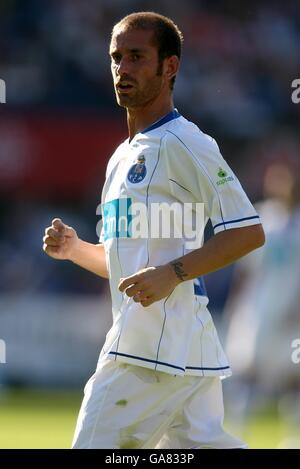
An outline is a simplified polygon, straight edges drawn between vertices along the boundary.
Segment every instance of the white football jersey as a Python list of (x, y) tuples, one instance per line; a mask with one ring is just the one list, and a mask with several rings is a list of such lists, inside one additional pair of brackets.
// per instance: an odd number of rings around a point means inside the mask
[(190, 251), (187, 247), (185, 238), (131, 237), (126, 224), (119, 223), (121, 215), (130, 218), (130, 207), (135, 203), (143, 203), (150, 214), (151, 204), (164, 202), (168, 204), (204, 203), (205, 224), (210, 218), (215, 232), (261, 223), (260, 219), (233, 172), (223, 158), (214, 139), (204, 133), (194, 124), (185, 119), (175, 109), (143, 131), (136, 134), (132, 140), (127, 139), (117, 149), (109, 161), (102, 196), (102, 211), (104, 223), (100, 238), (105, 248), (112, 300), (113, 324), (108, 334), (100, 356), (106, 355), (112, 359), (141, 366), (176, 375), (227, 376), (231, 374), (230, 367), (219, 340), (210, 314), (207, 308), (208, 301), (203, 278), (181, 282), (168, 297), (154, 303), (148, 307), (144, 307), (117, 289), (120, 279), (134, 274), (143, 268), (162, 265), (180, 257)]

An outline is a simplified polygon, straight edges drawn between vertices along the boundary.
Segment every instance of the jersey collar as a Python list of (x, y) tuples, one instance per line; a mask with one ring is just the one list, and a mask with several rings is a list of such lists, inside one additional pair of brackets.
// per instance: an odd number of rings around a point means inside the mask
[(143, 134), (145, 133), (153, 130), (167, 123), (168, 122), (181, 116), (181, 114), (176, 110), (178, 109), (174, 109), (171, 111), (163, 117), (159, 119), (159, 120), (155, 122), (150, 126), (145, 129), (141, 132), (139, 132)]

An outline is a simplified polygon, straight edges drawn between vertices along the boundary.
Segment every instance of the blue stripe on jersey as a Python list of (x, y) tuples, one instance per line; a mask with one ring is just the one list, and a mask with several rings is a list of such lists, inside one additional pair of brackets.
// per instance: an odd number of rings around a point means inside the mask
[(230, 366), (216, 367), (195, 367), (187, 366), (186, 369), (197, 370), (204, 370), (210, 371), (221, 370), (230, 369)]
[(119, 352), (115, 352), (111, 351), (109, 354), (117, 356), (122, 356), (139, 360), (152, 363), (164, 365), (172, 368), (177, 369), (184, 371), (187, 369), (195, 370), (199, 370), (216, 371), (221, 370), (230, 369), (230, 366), (216, 367), (196, 367), (188, 366), (184, 368), (177, 366), (164, 362), (159, 361), (150, 359), (146, 359), (146, 358), (128, 354), (123, 353)]
[(207, 292), (205, 284), (204, 277), (199, 277), (195, 279), (194, 280), (194, 294), (198, 296), (207, 296)]
[(154, 123), (150, 126), (143, 130), (141, 133), (145, 133), (153, 130), (167, 123), (168, 122), (181, 116), (181, 114), (175, 109), (174, 109), (163, 117)]
[(143, 358), (143, 357), (136, 356), (122, 353), (118, 352), (112, 352), (112, 351), (108, 353), (116, 356), (118, 356), (117, 355), (135, 359), (147, 362), (164, 365), (169, 367), (185, 371), (185, 369), (181, 367), (177, 366), (167, 363), (155, 360)]
[(229, 221), (225, 221), (217, 224), (212, 228), (214, 229), (220, 226), (224, 225), (224, 226), (228, 224), (237, 223), (243, 221), (254, 219), (258, 219), (261, 218), (257, 215), (255, 216), (247, 217), (239, 219), (231, 220)]

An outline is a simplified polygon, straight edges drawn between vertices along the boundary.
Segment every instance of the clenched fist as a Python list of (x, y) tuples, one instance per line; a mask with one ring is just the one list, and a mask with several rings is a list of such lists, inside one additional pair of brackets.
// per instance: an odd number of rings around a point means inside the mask
[(153, 303), (169, 296), (180, 281), (170, 264), (167, 264), (162, 266), (144, 268), (135, 274), (125, 278), (121, 278), (118, 287), (121, 292), (125, 292), (127, 296), (132, 297), (134, 301), (145, 307), (149, 306)]
[(43, 250), (51, 257), (55, 259), (64, 260), (71, 260), (73, 252), (79, 240), (76, 231), (71, 227), (64, 224), (61, 219), (57, 218), (52, 220), (52, 225), (45, 230), (45, 235), (43, 239)]

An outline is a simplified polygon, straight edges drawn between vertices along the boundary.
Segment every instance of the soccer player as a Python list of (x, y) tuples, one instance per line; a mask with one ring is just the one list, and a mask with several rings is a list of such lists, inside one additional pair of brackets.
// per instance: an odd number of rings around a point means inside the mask
[[(241, 448), (246, 444), (223, 430), (223, 406), (221, 378), (232, 374), (207, 307), (208, 301), (202, 276), (225, 266), (264, 244), (264, 234), (259, 218), (236, 177), (223, 158), (215, 141), (186, 119), (174, 107), (172, 93), (181, 55), (182, 35), (178, 28), (169, 18), (150, 12), (139, 12), (127, 16), (114, 26), (110, 46), (111, 68), (118, 105), (126, 108), (129, 137), (117, 149), (109, 161), (102, 196), (104, 222), (99, 244), (93, 245), (79, 239), (74, 229), (55, 218), (44, 236), (44, 251), (55, 259), (67, 259), (100, 276), (109, 278), (112, 300), (113, 324), (107, 335), (95, 372), (87, 383), (73, 442), (73, 448)], [(151, 206), (159, 202), (184, 204), (203, 203), (205, 222), (211, 219), (215, 235), (202, 246), (191, 250), (184, 236), (171, 238), (137, 237), (120, 228), (120, 217), (130, 218), (130, 207), (137, 203), (144, 205), (151, 226)]]

